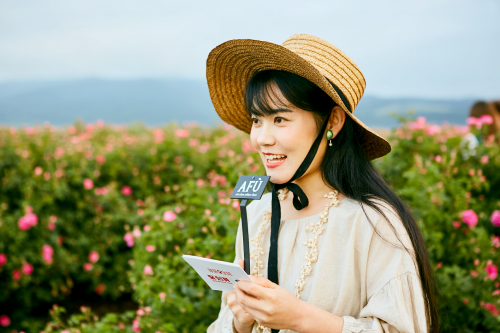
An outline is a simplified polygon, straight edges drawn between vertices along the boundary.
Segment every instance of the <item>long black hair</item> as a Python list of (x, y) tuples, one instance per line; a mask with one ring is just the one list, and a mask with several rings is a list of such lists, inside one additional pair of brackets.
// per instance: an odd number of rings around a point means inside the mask
[[(346, 115), (345, 123), (339, 133), (332, 141), (332, 146), (327, 151), (321, 166), (322, 175), (325, 182), (347, 197), (357, 201), (364, 211), (364, 205), (369, 206), (383, 216), (398, 238), (395, 228), (374, 200), (381, 200), (387, 203), (396, 211), (410, 238), (414, 252), (403, 245), (391, 244), (396, 247), (404, 248), (413, 258), (417, 266), (425, 301), (425, 309), (427, 321), (427, 331), (433, 333), (439, 331), (435, 281), (422, 235), (412, 215), (407, 207), (388, 185), (369, 160), (356, 134), (359, 125)], [(276, 113), (270, 103), (284, 103), (288, 102), (301, 109), (312, 112), (316, 121), (318, 131), (336, 104), (326, 93), (313, 83), (293, 73), (275, 70), (265, 70), (253, 75), (246, 87), (246, 103), (247, 109), (251, 115), (261, 116)], [(286, 101), (279, 101), (276, 94), (272, 90), (272, 84), (279, 89)], [(373, 225), (365, 211), (365, 215), (377, 234), (382, 237)]]

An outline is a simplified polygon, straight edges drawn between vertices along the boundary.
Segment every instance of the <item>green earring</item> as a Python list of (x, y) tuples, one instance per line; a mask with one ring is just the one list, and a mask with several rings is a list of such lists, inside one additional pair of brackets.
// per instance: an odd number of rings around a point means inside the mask
[(328, 141), (329, 139), (329, 146), (332, 146), (332, 142), (331, 140), (333, 137), (333, 133), (329, 128), (326, 133), (326, 137)]

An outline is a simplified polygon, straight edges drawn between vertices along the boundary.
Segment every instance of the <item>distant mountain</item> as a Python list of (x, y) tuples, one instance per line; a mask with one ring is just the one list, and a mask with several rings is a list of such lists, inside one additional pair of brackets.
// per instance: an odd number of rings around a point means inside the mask
[[(206, 83), (202, 81), (179, 79), (157, 79), (111, 80), (87, 79), (83, 80), (48, 82), (22, 82), (0, 83), (0, 125), (18, 126), (40, 124), (47, 121), (55, 125), (67, 125), (79, 118), (87, 122), (94, 122), (99, 119), (112, 123), (144, 122), (148, 125), (159, 125), (174, 121), (181, 123), (188, 121), (195, 121), (202, 124), (211, 125), (220, 122), (211, 103)], [(475, 100), (470, 99), (458, 100), (436, 100), (416, 98), (381, 98), (370, 96), (364, 96), (354, 113), (368, 126), (385, 128), (397, 126), (397, 121), (388, 114), (393, 112), (403, 114), (410, 110), (415, 110), (415, 116), (423, 115), (431, 122), (441, 123), (447, 121), (451, 123), (464, 124), (470, 107)]]

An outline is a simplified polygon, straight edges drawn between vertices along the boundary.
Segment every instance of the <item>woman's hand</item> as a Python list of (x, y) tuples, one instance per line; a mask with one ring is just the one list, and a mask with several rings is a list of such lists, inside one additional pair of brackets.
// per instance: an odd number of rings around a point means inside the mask
[(239, 305), (241, 306), (242, 310), (253, 318), (260, 324), (266, 327), (277, 329), (291, 329), (295, 331), (300, 323), (303, 305), (308, 304), (300, 300), (289, 291), (285, 289), (265, 278), (251, 277), (255, 284), (245, 281), (239, 281), (234, 287), (234, 294)]
[[(245, 312), (237, 301), (234, 292), (226, 292), (227, 303), (234, 316), (234, 321), (235, 327), (239, 333), (244, 333), (252, 331), (252, 327), (255, 320), (252, 316)], [(238, 264), (243, 268), (243, 259), (239, 259)], [(251, 276), (252, 280), (256, 277)]]

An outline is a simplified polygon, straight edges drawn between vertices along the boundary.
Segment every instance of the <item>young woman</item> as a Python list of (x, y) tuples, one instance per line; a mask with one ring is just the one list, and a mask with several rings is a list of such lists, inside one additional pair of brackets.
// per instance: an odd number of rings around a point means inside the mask
[[(388, 154), (391, 146), (352, 114), (365, 88), (364, 77), (353, 61), (330, 43), (310, 35), (294, 35), (281, 45), (252, 40), (231, 40), (212, 50), (207, 61), (207, 79), (212, 100), (221, 119), (250, 134), (251, 143), (259, 153), (273, 185), (272, 192), (247, 206), (251, 243), (251, 273), (255, 283), (239, 281), (233, 292), (223, 292), (221, 309), (217, 320), (208, 328), (208, 332), (339, 332), (437, 332), (438, 323), (433, 276), (421, 234), (409, 211), (373, 167), (369, 160)], [(242, 265), (243, 249), (241, 226), (236, 237), (235, 261)]]
[(491, 102), (477, 101), (471, 108), (469, 116), (472, 117), (479, 118), (482, 116), (488, 115), (492, 117), (493, 123), (489, 127), (489, 131), (488, 135), (500, 133), (500, 101), (493, 101)]

